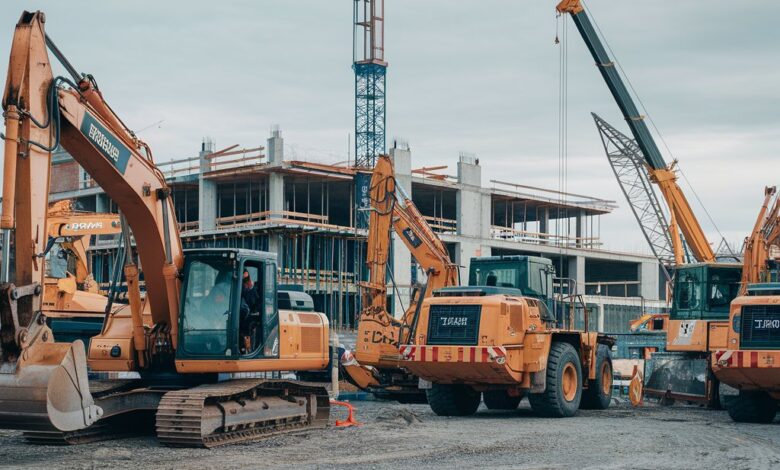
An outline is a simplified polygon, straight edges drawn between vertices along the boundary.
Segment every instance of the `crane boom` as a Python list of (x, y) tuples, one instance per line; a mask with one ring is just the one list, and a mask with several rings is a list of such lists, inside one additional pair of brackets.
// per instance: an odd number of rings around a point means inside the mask
[[(562, 0), (556, 8), (559, 13), (570, 15), (626, 121), (638, 146), (641, 150), (648, 167), (651, 178), (658, 186), (669, 207), (673, 222), (677, 224), (694, 258), (701, 262), (715, 262), (715, 254), (687, 199), (677, 183), (677, 177), (674, 171), (674, 164), (667, 165), (645, 121), (645, 116), (641, 115), (622, 79), (614, 62), (603, 45), (580, 0)], [(675, 255), (678, 260), (682, 258), (683, 248), (676, 234), (671, 234)]]

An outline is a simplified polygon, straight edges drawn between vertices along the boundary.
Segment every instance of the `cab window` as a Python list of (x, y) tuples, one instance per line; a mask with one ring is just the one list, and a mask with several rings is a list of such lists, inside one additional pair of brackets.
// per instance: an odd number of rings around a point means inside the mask
[(185, 351), (191, 354), (228, 356), (234, 354), (228, 346), (228, 328), (233, 295), (233, 284), (234, 274), (233, 261), (222, 257), (196, 259), (188, 262), (186, 270), (186, 283), (182, 316), (183, 347)]

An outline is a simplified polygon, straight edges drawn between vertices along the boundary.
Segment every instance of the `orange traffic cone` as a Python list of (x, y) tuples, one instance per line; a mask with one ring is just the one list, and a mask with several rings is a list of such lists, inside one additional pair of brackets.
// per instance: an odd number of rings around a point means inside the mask
[(330, 400), (330, 404), (346, 407), (348, 411), (348, 416), (346, 420), (335, 420), (335, 427), (344, 427), (358, 426), (362, 425), (354, 419), (354, 407), (350, 403), (339, 401), (334, 400)]
[(631, 380), (629, 386), (629, 397), (630, 401), (633, 406), (642, 406), (643, 402), (643, 378), (641, 373), (635, 364), (633, 371)]

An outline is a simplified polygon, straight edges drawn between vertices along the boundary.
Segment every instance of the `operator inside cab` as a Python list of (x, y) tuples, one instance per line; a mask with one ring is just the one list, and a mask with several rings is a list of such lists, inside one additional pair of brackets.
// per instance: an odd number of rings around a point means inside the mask
[(254, 344), (257, 337), (257, 329), (261, 326), (260, 319), (260, 310), (262, 306), (262, 295), (258, 290), (260, 286), (256, 281), (256, 278), (253, 280), (248, 269), (244, 269), (242, 276), (241, 299), (239, 329), (239, 336), (241, 353), (246, 354), (254, 351), (256, 344)]

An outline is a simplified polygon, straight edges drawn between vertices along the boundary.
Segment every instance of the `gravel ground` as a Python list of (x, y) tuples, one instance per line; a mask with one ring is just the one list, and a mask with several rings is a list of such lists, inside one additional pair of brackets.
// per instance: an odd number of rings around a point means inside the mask
[(543, 419), (534, 417), (525, 400), (516, 412), (495, 412), (481, 408), (475, 416), (464, 418), (444, 418), (435, 416), (426, 405), (402, 405), (384, 402), (356, 402), (357, 417), (364, 425), (351, 428), (334, 428), (277, 437), (256, 443), (230, 446), (214, 449), (173, 449), (162, 447), (150, 436), (76, 446), (33, 446), (25, 443), (18, 432), (0, 431), (0, 468), (112, 468), (212, 468), (216, 469), (281, 468), (451, 468), (474, 467), (532, 469), (575, 468), (579, 470), (592, 468), (753, 469), (780, 467), (780, 422), (768, 425), (735, 424), (724, 412), (684, 406), (669, 407), (649, 406), (636, 408), (620, 403), (605, 411), (581, 411), (576, 417), (567, 419)]

